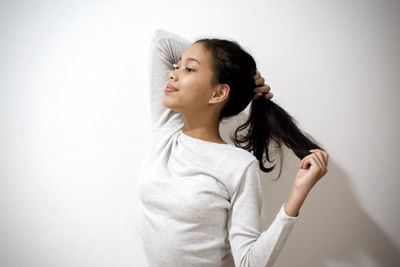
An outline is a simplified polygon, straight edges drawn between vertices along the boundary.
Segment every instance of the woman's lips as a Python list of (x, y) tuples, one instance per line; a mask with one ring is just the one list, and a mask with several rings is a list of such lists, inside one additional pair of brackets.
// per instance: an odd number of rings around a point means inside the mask
[(164, 91), (167, 92), (173, 92), (178, 91), (176, 88), (171, 85), (167, 84), (167, 85)]

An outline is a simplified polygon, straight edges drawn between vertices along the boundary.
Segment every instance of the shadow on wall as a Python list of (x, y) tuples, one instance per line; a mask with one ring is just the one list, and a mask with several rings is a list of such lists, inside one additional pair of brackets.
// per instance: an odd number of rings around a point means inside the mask
[[(295, 226), (274, 266), (279, 267), (293, 266), (300, 267), (343, 267), (347, 266), (378, 267), (394, 267), (400, 266), (400, 251), (385, 233), (360, 206), (352, 189), (345, 171), (335, 164), (334, 158), (330, 156), (327, 174), (319, 181), (310, 193), (302, 206), (299, 219)], [(289, 149), (283, 147), (284, 158), (281, 177), (277, 181), (273, 181), (279, 173), (279, 156), (275, 160), (276, 167), (273, 172), (263, 173), (263, 206), (261, 222), (262, 230), (266, 230), (275, 217), (280, 207), (286, 200), (290, 192), (300, 161)], [(229, 135), (244, 121), (245, 115), (241, 114), (234, 118), (221, 123), (221, 135), (225, 141), (232, 144)], [(271, 166), (267, 161), (266, 166)]]

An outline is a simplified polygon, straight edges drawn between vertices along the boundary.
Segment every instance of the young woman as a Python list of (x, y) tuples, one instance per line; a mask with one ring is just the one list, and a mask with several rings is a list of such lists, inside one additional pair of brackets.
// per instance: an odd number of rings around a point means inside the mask
[[(193, 43), (170, 32), (158, 29), (154, 33), (151, 46), (150, 75), (152, 134), (152, 145), (142, 168), (139, 186), (139, 196), (142, 206), (140, 229), (143, 247), (150, 267), (205, 266), (209, 267), (244, 266), (258, 267), (273, 265), (298, 218), (299, 211), (308, 193), (320, 178), (327, 173), (328, 154), (303, 134), (295, 124), (293, 118), (276, 104), (271, 101), (272, 95), (257, 69), (254, 59), (235, 42), (221, 39), (201, 39)], [(260, 232), (260, 222), (262, 195), (260, 170), (270, 172), (273, 168), (264, 167), (263, 154), (269, 161), (268, 146), (272, 139), (279, 145), (283, 143), (301, 159), (299, 169), (287, 201), (282, 205), (273, 222), (266, 231)], [(234, 145), (225, 143), (218, 132), (221, 120), (238, 114), (250, 104), (249, 120), (235, 131)], [(239, 136), (237, 132), (247, 128), (247, 135)]]

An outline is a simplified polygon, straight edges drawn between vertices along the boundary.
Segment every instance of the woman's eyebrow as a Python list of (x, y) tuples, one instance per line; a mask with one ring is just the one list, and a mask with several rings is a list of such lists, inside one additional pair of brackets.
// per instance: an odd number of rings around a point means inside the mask
[[(194, 58), (190, 57), (185, 59), (195, 61), (200, 65), (201, 65), (199, 61), (200, 60), (198, 60)], [(178, 63), (181, 61), (182, 57), (180, 57), (178, 61)]]

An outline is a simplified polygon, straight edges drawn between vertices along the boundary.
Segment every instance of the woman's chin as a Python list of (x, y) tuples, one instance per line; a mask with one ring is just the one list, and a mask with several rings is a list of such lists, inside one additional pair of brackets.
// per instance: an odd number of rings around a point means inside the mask
[(174, 109), (176, 105), (174, 105), (174, 101), (172, 101), (168, 99), (165, 99), (169, 97), (164, 97), (163, 101), (163, 105), (165, 108)]

